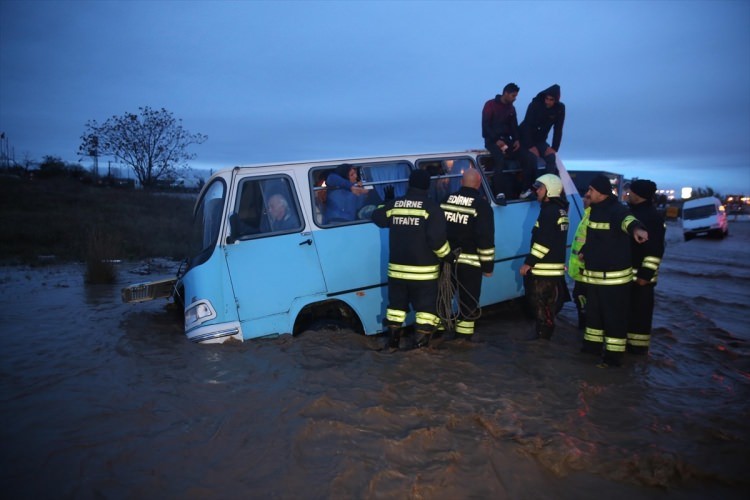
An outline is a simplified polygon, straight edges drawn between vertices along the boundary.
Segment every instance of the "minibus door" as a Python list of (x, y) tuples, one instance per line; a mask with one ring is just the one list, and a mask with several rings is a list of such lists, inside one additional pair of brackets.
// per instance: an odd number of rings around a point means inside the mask
[[(315, 244), (309, 231), (304, 230), (310, 226), (303, 214), (293, 182), (293, 172), (268, 176), (240, 179), (233, 214), (230, 218), (231, 237), (225, 248), (228, 268), (235, 294), (239, 318), (242, 323), (261, 318), (287, 313), (296, 298), (325, 292), (325, 285)], [(281, 317), (269, 323), (243, 324), (243, 333), (246, 338), (274, 333), (286, 333), (286, 320)], [(281, 328), (281, 331), (252, 331), (256, 328)]]

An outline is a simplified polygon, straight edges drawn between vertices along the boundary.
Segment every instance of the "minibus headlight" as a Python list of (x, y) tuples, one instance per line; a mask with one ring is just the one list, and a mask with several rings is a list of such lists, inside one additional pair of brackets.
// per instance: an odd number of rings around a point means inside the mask
[(185, 328), (189, 329), (211, 319), (216, 318), (216, 313), (211, 305), (209, 301), (201, 300), (192, 304), (185, 309)]

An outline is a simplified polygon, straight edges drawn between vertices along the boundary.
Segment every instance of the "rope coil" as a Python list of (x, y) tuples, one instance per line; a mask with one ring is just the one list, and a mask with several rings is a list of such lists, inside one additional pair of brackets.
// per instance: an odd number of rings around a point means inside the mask
[[(460, 296), (465, 298), (472, 297), (474, 303), (478, 303), (478, 299), (475, 299), (454, 277), (456, 274), (457, 259), (460, 254), (460, 248), (453, 251), (455, 258), (453, 263), (443, 262), (438, 283), (438, 294), (436, 306), (437, 315), (441, 320), (444, 327), (448, 332), (455, 333), (455, 325), (462, 307), (465, 307), (465, 303), (459, 299), (458, 307), (454, 309), (454, 298), (458, 296), (459, 289), (460, 287)], [(481, 308), (478, 306), (464, 316), (463, 320), (475, 321), (481, 317)]]

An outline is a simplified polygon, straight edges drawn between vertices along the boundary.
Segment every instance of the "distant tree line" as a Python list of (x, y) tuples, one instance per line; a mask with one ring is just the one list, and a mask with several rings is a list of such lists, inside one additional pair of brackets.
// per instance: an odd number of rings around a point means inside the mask
[(38, 164), (30, 159), (21, 164), (14, 163), (3, 169), (5, 174), (16, 175), (22, 177), (52, 178), (61, 177), (67, 177), (81, 179), (91, 173), (80, 163), (70, 163), (64, 161), (58, 157), (49, 155), (43, 157), (43, 161)]

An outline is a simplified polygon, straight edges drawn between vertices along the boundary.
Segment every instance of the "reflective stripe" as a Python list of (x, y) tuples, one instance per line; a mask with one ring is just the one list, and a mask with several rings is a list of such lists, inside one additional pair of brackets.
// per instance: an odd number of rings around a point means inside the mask
[(586, 327), (584, 334), (584, 340), (600, 343), (604, 342), (604, 330), (597, 329)]
[[(649, 281), (649, 283), (655, 283), (657, 282), (658, 274), (658, 270), (657, 270)], [(637, 273), (638, 275), (638, 270), (637, 268), (633, 268), (633, 276), (632, 280), (636, 282), (638, 278)]]
[(532, 274), (539, 276), (564, 276), (565, 271), (565, 267), (563, 263), (538, 263), (533, 266), (531, 270)]
[(607, 222), (594, 222), (590, 220), (588, 222), (588, 227), (592, 229), (601, 230), (609, 230), (611, 225)]
[(394, 278), (408, 280), (414, 280), (419, 281), (437, 279), (439, 276), (439, 265), (421, 266), (402, 265), (393, 263), (389, 263), (388, 268), (388, 276)]
[(650, 341), (650, 335), (646, 334), (639, 334), (628, 332), (627, 337), (627, 343), (633, 346), (644, 347), (649, 347)]
[(388, 308), (386, 311), (386, 319), (393, 322), (398, 323), (402, 323), (406, 320), (407, 312), (405, 311), (392, 309)]
[(569, 218), (566, 216), (564, 216), (557, 219), (557, 225), (568, 224), (569, 224)]
[(461, 253), (457, 259), (457, 263), (465, 264), (477, 267), (481, 267), (480, 258), (477, 254), (469, 254)]
[(474, 321), (459, 320), (456, 324), (456, 332), (461, 334), (470, 335), (474, 334)]
[(476, 209), (467, 207), (458, 206), (450, 204), (441, 204), (440, 206), (443, 210), (461, 213), (470, 215), (477, 216), (477, 212)]
[(604, 272), (598, 271), (593, 271), (586, 269), (582, 269), (583, 282), (598, 285), (616, 285), (628, 283), (633, 279), (633, 268), (628, 268), (620, 271), (608, 271)]
[(627, 215), (629, 216), (626, 216), (621, 225), (621, 229), (625, 232), (627, 232), (627, 229), (632, 223), (637, 221), (637, 219), (633, 216), (631, 215)]
[(432, 326), (436, 326), (440, 324), (440, 321), (439, 317), (433, 314), (424, 312), (417, 312), (415, 316), (415, 320), (416, 324), (427, 325)]
[(657, 257), (651, 256), (645, 256), (642, 263), (643, 267), (655, 270), (657, 270), (661, 262), (661, 259)]
[(442, 258), (446, 256), (450, 251), (450, 245), (448, 241), (446, 241), (439, 249), (433, 251), (438, 256), (438, 258)]
[(494, 260), (495, 254), (495, 249), (493, 246), (492, 248), (484, 249), (480, 248), (477, 250), (479, 254), (479, 257), (480, 261), (485, 262), (490, 262)]
[(429, 216), (429, 213), (425, 209), (409, 208), (393, 208), (390, 210), (386, 211), (386, 216), (389, 217), (396, 215), (399, 216), (409, 216), (424, 217), (426, 220)]
[(605, 337), (605, 350), (613, 352), (625, 352), (626, 348), (627, 339), (623, 338)]
[(533, 256), (541, 259), (542, 258), (549, 252), (549, 248), (546, 247), (538, 243), (533, 243), (530, 252)]

